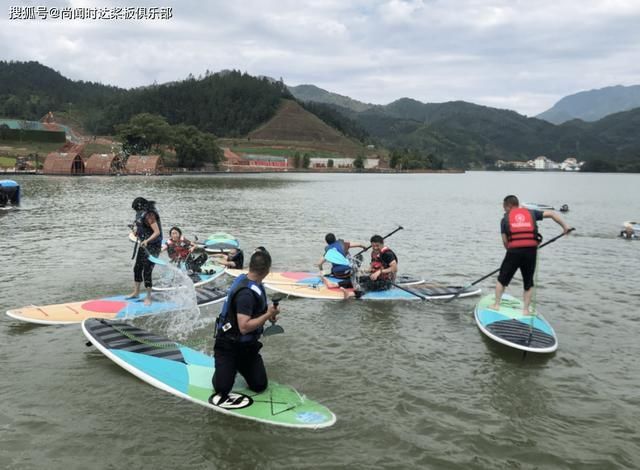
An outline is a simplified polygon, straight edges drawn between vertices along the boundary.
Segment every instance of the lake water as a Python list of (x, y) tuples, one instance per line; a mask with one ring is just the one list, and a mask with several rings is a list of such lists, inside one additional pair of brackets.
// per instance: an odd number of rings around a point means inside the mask
[[(179, 224), (188, 238), (223, 231), (236, 235), (247, 252), (261, 244), (271, 250), (275, 270), (312, 270), (322, 251), (324, 233), (331, 231), (346, 239), (366, 242), (375, 232), (384, 235), (401, 225), (405, 228), (387, 240), (399, 257), (400, 271), (454, 284), (467, 284), (498, 267), (504, 254), (499, 233), (502, 197), (514, 192), (522, 201), (571, 206), (565, 217), (577, 232), (540, 250), (536, 305), (556, 329), (560, 343), (557, 354), (541, 357), (512, 352), (483, 338), (471, 314), (477, 297), (450, 302), (327, 302), (299, 299), (283, 300), (280, 323), (287, 333), (265, 339), (263, 353), (270, 379), (291, 385), (334, 411), (338, 422), (331, 428), (314, 431), (291, 430), (228, 417), (168, 394), (138, 380), (86, 344), (79, 326), (35, 326), (3, 316), (0, 322), (0, 469), (243, 468), (441, 468), (450, 469), (549, 468), (599, 469), (640, 467), (640, 319), (637, 279), (640, 244), (615, 238), (624, 220), (640, 220), (640, 179), (639, 175), (473, 172), (464, 174), (362, 175), (273, 174), (182, 177), (16, 177), (24, 190), (21, 210), (1, 211), (0, 311), (31, 304), (52, 304), (129, 292), (132, 286), (131, 249), (126, 225), (132, 221), (131, 201), (139, 195), (156, 201), (166, 229)], [(187, 318), (167, 315), (134, 321), (146, 328), (185, 339), (210, 338), (219, 304)], [(561, 231), (549, 218), (540, 225), (547, 240)], [(515, 281), (507, 292), (521, 296), (521, 283)], [(489, 293), (496, 282), (492, 277), (479, 285)], [(212, 352), (212, 340), (203, 349)]]

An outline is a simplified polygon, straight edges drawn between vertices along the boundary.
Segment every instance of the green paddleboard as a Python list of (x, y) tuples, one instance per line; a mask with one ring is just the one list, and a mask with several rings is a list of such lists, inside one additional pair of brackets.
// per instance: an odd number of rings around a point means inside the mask
[(168, 339), (140, 329), (124, 322), (90, 318), (83, 321), (82, 329), (86, 337), (107, 357), (140, 379), (162, 390), (220, 412), (238, 417), (280, 426), (316, 429), (334, 425), (336, 416), (323, 405), (308, 399), (292, 388), (270, 381), (267, 389), (260, 393), (250, 391), (239, 377), (231, 394), (225, 402), (219, 404), (211, 383), (214, 370), (214, 358)]

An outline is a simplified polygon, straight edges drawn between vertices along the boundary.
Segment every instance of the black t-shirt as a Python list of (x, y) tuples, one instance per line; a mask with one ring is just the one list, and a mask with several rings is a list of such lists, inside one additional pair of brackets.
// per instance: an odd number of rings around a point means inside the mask
[(394, 252), (390, 249), (388, 249), (381, 253), (379, 259), (381, 263), (382, 263), (384, 267), (389, 267), (392, 262), (395, 261), (397, 262), (397, 258)]
[(236, 254), (232, 257), (228, 257), (228, 261), (233, 262), (234, 264), (233, 268), (236, 269), (241, 269), (243, 268), (244, 260), (244, 255), (242, 251), (243, 250), (238, 250)]
[(262, 304), (256, 297), (256, 295), (249, 289), (244, 288), (240, 290), (235, 296), (234, 300), (237, 314), (247, 314), (254, 318), (259, 316), (266, 312), (265, 306), (266, 304)]

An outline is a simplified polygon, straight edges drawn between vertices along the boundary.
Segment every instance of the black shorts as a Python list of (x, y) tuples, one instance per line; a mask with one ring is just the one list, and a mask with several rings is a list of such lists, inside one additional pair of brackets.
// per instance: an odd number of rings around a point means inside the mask
[(527, 248), (525, 249), (518, 249), (507, 252), (500, 268), (500, 273), (497, 280), (504, 286), (508, 286), (513, 277), (519, 268), (522, 274), (524, 290), (528, 290), (534, 286), (534, 277), (536, 265), (537, 248)]
[[(358, 279), (358, 283), (363, 291), (369, 292), (370, 291), (378, 291), (387, 290), (392, 287), (391, 281), (379, 279), (375, 281), (371, 280), (369, 276), (360, 276)], [(352, 288), (354, 287), (351, 279), (347, 280), (341, 281), (338, 284), (339, 287), (346, 288)]]

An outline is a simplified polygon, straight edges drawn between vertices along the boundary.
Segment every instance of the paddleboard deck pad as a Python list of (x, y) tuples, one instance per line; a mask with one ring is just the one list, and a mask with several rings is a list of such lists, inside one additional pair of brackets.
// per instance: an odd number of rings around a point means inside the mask
[(212, 387), (212, 378), (215, 370), (214, 358), (169, 339), (135, 327), (124, 322), (90, 318), (82, 321), (82, 330), (89, 341), (102, 353), (117, 364), (140, 379), (157, 388), (222, 413), (274, 425), (313, 429), (327, 427), (335, 423), (336, 417), (328, 408), (305, 397), (292, 388), (270, 381), (267, 389), (259, 394), (250, 390), (241, 378), (237, 379), (231, 395), (221, 404)]
[(541, 314), (533, 315), (523, 315), (523, 301), (506, 294), (502, 298), (499, 311), (492, 310), (488, 307), (494, 304), (495, 295), (491, 294), (483, 297), (476, 306), (474, 313), (476, 322), (481, 332), (493, 340), (510, 347), (529, 352), (548, 353), (554, 352), (558, 346), (557, 337), (552, 327)]
[[(155, 301), (149, 306), (144, 305), (144, 293), (138, 299), (128, 299), (124, 296), (116, 296), (79, 302), (59, 304), (44, 306), (29, 306), (17, 309), (8, 310), (6, 313), (9, 317), (26, 322), (46, 325), (79, 323), (85, 319), (94, 317), (112, 319), (133, 318), (148, 315), (160, 314), (180, 310), (180, 305), (173, 302)], [(222, 288), (204, 286), (195, 289), (196, 293), (197, 305), (200, 307), (224, 301), (228, 292)]]
[[(295, 272), (271, 272), (263, 281), (264, 285), (274, 291), (296, 297), (329, 300), (344, 300), (343, 291), (338, 287), (327, 288), (319, 277), (313, 273)], [(361, 300), (422, 300), (443, 300), (454, 297), (457, 292), (463, 287), (459, 286), (448, 286), (444, 284), (428, 282), (408, 277), (402, 285), (402, 280), (396, 283), (411, 292), (395, 287), (386, 290), (376, 291), (369, 291), (360, 297)], [(481, 294), (481, 289), (473, 287), (462, 292), (458, 297), (467, 297)], [(236, 276), (244, 272), (239, 270), (226, 270), (230, 275)], [(341, 280), (328, 276), (325, 278), (331, 282), (337, 283)], [(348, 292), (354, 289), (347, 289)]]

